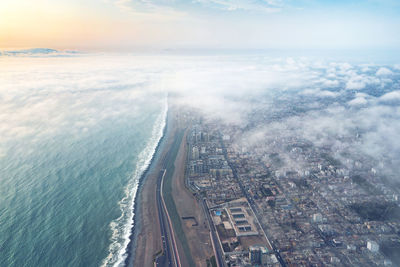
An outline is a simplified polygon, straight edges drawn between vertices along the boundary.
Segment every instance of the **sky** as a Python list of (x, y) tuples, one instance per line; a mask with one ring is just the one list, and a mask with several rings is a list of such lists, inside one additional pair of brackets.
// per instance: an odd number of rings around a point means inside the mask
[(157, 48), (165, 49), (188, 48), (238, 49), (369, 49), (388, 50), (400, 47), (400, 2), (395, 0), (342, 0), (336, 1), (306, 0), (152, 0), (1, 0), (0, 4), (0, 49), (40, 47), (64, 49), (122, 51)]

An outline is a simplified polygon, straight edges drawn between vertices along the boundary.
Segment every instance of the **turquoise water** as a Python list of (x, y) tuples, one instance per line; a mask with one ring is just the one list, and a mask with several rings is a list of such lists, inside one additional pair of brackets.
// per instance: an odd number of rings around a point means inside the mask
[(149, 90), (152, 77), (144, 77), (140, 64), (106, 58), (42, 59), (21, 58), (17, 59), (0, 59), (0, 262), (0, 266), (89, 266), (112, 265), (122, 262), (132, 223), (132, 206), (140, 175), (148, 164), (164, 127), (166, 112), (165, 93), (155, 90)]

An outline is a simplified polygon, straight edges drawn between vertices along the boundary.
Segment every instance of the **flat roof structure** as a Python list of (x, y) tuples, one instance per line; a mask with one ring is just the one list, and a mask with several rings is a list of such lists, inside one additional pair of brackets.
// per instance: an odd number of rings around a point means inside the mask
[(256, 220), (247, 202), (248, 201), (234, 201), (227, 203), (225, 210), (228, 215), (231, 225), (232, 225), (236, 235), (238, 237), (242, 236), (259, 235), (258, 229), (256, 224), (257, 224)]

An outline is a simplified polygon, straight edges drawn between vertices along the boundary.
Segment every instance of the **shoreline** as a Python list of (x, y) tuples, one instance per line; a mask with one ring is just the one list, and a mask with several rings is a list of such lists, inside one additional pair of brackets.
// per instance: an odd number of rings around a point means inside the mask
[[(168, 107), (165, 126), (163, 132), (163, 134), (158, 143), (149, 165), (141, 176), (139, 180), (137, 192), (134, 203), (134, 212), (133, 219), (134, 223), (132, 227), (128, 245), (126, 249), (127, 256), (124, 262), (124, 266), (145, 266), (146, 260), (142, 258), (138, 259), (136, 255), (141, 253), (141, 251), (138, 252), (138, 244), (140, 240), (140, 236), (145, 234), (144, 231), (144, 221), (151, 219), (143, 213), (145, 213), (143, 208), (156, 211), (155, 203), (147, 203), (151, 206), (145, 205), (146, 197), (148, 198), (152, 192), (150, 189), (154, 189), (155, 194), (155, 188), (154, 173), (157, 173), (161, 158), (166, 153), (168, 142), (172, 135), (171, 133), (173, 126), (171, 111), (171, 107)], [(157, 241), (158, 236), (155, 232), (151, 238), (153, 241)], [(158, 219), (157, 222), (153, 222), (153, 227), (156, 226), (159, 232)], [(158, 250), (154, 248), (158, 246), (153, 244), (152, 246), (154, 253)], [(161, 239), (158, 243), (161, 251)], [(148, 233), (154, 233), (151, 231), (145, 231)], [(142, 263), (138, 263), (139, 260)]]
[[(165, 197), (169, 198), (169, 205), (167, 208), (170, 213), (173, 223), (172, 227), (177, 231), (176, 240), (179, 256), (183, 266), (204, 266), (213, 254), (211, 244), (209, 228), (206, 227), (207, 220), (195, 197), (186, 187), (185, 180), (187, 149), (186, 137), (188, 133), (182, 126), (178, 111), (173, 107), (169, 107), (168, 111), (163, 135), (158, 144), (150, 164), (141, 178), (135, 200), (134, 207), (135, 211), (134, 216), (134, 223), (127, 250), (127, 256), (125, 262), (125, 266), (142, 266), (146, 267), (154, 266), (154, 261), (159, 254), (163, 252), (163, 245), (161, 235), (161, 229), (157, 201), (157, 183), (160, 171), (165, 168), (165, 160), (174, 166), (168, 168), (169, 172), (166, 187), (169, 183), (169, 194)], [(198, 224), (205, 227), (195, 227), (190, 223), (183, 221), (180, 216), (193, 217)], [(177, 147), (177, 137), (180, 133), (183, 135)], [(200, 242), (189, 242), (189, 240), (197, 240)]]

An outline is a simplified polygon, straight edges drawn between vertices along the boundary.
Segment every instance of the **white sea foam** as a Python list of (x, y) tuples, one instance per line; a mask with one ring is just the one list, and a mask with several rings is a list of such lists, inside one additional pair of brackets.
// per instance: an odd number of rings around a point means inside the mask
[(153, 128), (151, 137), (148, 141), (144, 150), (139, 154), (135, 170), (129, 183), (125, 189), (125, 197), (118, 202), (121, 212), (121, 216), (110, 223), (110, 228), (112, 231), (112, 235), (110, 240), (109, 253), (107, 257), (103, 261), (101, 265), (102, 267), (113, 266), (123, 266), (127, 255), (127, 248), (130, 241), (130, 237), (134, 223), (133, 217), (135, 212), (134, 207), (135, 199), (139, 184), (140, 177), (141, 177), (150, 164), (159, 142), (162, 137), (166, 123), (168, 108), (167, 96), (166, 96), (163, 110), (160, 115), (159, 115)]

